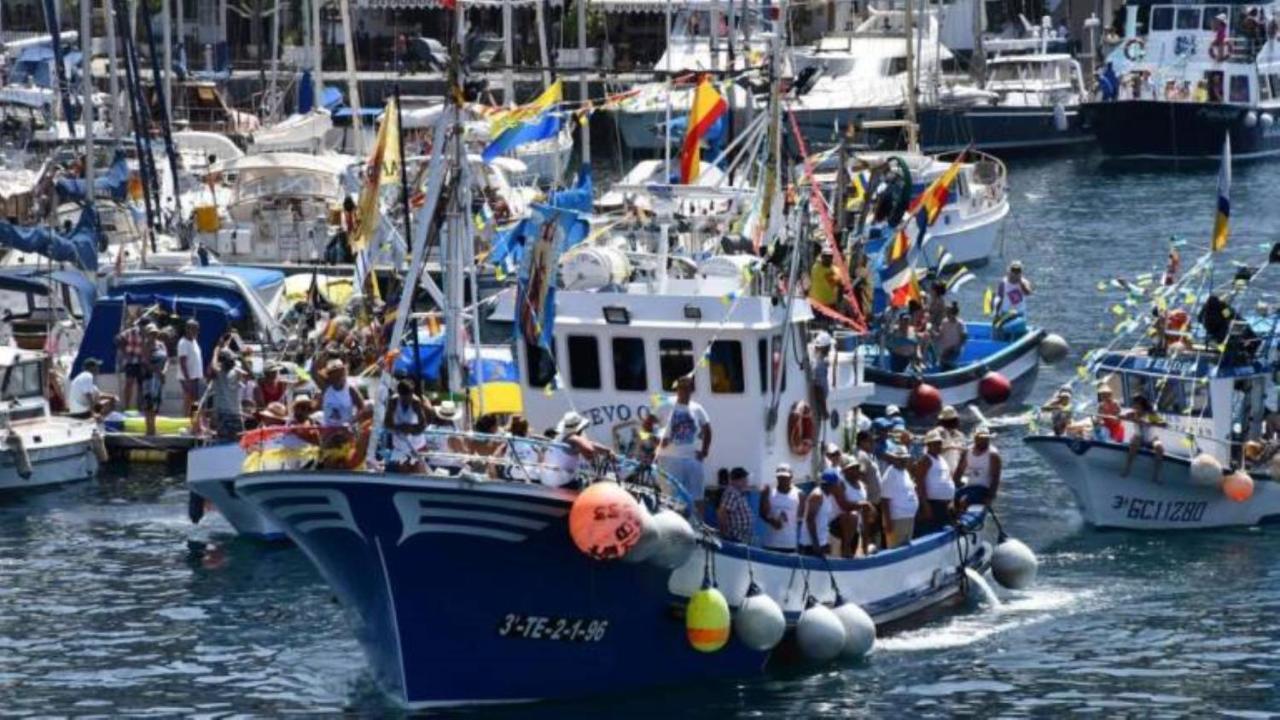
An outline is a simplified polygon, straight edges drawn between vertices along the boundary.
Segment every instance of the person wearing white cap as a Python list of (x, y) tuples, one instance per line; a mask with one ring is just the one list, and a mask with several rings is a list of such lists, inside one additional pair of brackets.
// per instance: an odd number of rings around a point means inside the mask
[(1033, 292), (1031, 283), (1023, 275), (1023, 267), (1021, 261), (1015, 260), (1009, 264), (1008, 272), (1001, 280), (997, 288), (993, 308), (993, 315), (999, 318), (1004, 312), (1013, 315), (1025, 315), (1025, 301)]
[(766, 485), (762, 490), (759, 505), (759, 515), (766, 525), (762, 544), (765, 549), (775, 552), (792, 554), (796, 552), (805, 497), (801, 490), (793, 484), (793, 473), (789, 464), (783, 463), (777, 466), (775, 473), (775, 482), (772, 488)]
[(891, 442), (886, 445), (884, 456), (887, 465), (881, 477), (881, 516), (886, 537), (885, 548), (893, 548), (909, 543), (913, 536), (916, 515), (919, 508), (919, 492), (916, 484), (907, 471), (910, 456), (906, 448), (899, 443)]
[(812, 345), (812, 354), (813, 360), (810, 384), (814, 403), (814, 413), (820, 424), (827, 416), (827, 401), (831, 384), (832, 353), (834, 344), (832, 336), (824, 331), (819, 331), (816, 335)]
[(840, 469), (843, 457), (843, 453), (840, 447), (834, 442), (827, 442), (824, 448), (824, 469)]
[(682, 485), (692, 497), (697, 517), (702, 517), (704, 512), (705, 477), (703, 463), (708, 455), (712, 439), (712, 430), (709, 418), (702, 406), (691, 398), (695, 388), (693, 375), (685, 375), (675, 382), (676, 400), (659, 411), (662, 422), (662, 435), (657, 455), (661, 469)]
[(981, 425), (974, 432), (972, 446), (963, 454), (954, 474), (955, 481), (964, 484), (956, 494), (957, 511), (962, 511), (972, 504), (993, 505), (999, 489), (1002, 472), (1002, 459), (998, 451), (991, 443), (991, 433), (987, 426)]
[(838, 271), (834, 264), (834, 254), (832, 248), (828, 245), (824, 245), (818, 258), (811, 267), (809, 297), (811, 302), (818, 303), (829, 308), (834, 308), (838, 302), (841, 284)]
[(924, 535), (942, 530), (951, 521), (951, 509), (956, 490), (951, 471), (942, 455), (944, 440), (942, 432), (936, 428), (928, 433), (924, 439), (925, 453), (916, 466), (916, 470), (924, 488), (927, 508), (924, 518), (924, 522), (917, 531), (917, 535)]

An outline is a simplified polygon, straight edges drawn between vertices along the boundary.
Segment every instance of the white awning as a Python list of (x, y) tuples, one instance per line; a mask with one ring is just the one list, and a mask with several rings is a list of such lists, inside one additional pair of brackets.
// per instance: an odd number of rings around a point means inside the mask
[[(668, 0), (589, 0), (591, 8), (608, 13), (665, 13), (668, 7)], [(674, 11), (689, 10), (709, 10), (714, 8), (726, 13), (729, 9), (729, 0), (671, 0), (670, 5)], [(735, 11), (740, 14), (744, 11), (744, 2), (735, 2)], [(760, 10), (754, 7), (749, 10)]]
[[(357, 8), (383, 10), (388, 9), (439, 9), (444, 7), (445, 3), (440, 0), (357, 0)], [(464, 7), (500, 7), (504, 4), (503, 0), (462, 0)], [(532, 6), (537, 0), (510, 0), (510, 5), (518, 7)], [(549, 0), (549, 4), (559, 6), (562, 0)]]

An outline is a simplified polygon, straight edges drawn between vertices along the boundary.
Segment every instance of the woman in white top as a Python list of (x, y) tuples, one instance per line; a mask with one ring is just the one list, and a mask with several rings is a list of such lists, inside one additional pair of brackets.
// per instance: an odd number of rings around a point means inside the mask
[(980, 426), (974, 433), (972, 447), (963, 455), (955, 473), (956, 481), (962, 480), (964, 485), (956, 494), (957, 510), (962, 511), (970, 505), (979, 504), (990, 506), (994, 503), (1000, 484), (1002, 469), (1002, 459), (998, 451), (990, 442), (990, 430), (985, 426)]
[(942, 530), (950, 522), (952, 502), (955, 495), (955, 487), (951, 471), (942, 455), (943, 442), (944, 438), (940, 430), (934, 429), (925, 436), (925, 453), (917, 465), (917, 469), (922, 481), (926, 497), (927, 510), (917, 535), (923, 535)]
[(796, 553), (800, 529), (800, 519), (803, 511), (804, 499), (802, 493), (792, 482), (793, 477), (791, 467), (784, 463), (777, 467), (775, 475), (776, 480), (774, 489), (766, 487), (761, 494), (759, 509), (759, 515), (766, 525), (762, 546), (767, 550), (783, 553)]

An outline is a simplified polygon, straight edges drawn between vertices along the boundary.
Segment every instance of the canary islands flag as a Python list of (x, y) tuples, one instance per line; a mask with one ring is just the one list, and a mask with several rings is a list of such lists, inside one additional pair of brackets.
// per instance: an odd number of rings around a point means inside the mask
[(1224, 140), (1217, 190), (1217, 204), (1211, 248), (1214, 251), (1222, 250), (1226, 245), (1229, 233), (1230, 202), (1229, 198), (1231, 181), (1231, 155), (1230, 138), (1228, 133)]
[(700, 172), (700, 151), (701, 141), (715, 124), (727, 111), (727, 104), (723, 97), (717, 92), (708, 78), (704, 75), (699, 81), (695, 93), (680, 156), (680, 183), (687, 184), (697, 179)]

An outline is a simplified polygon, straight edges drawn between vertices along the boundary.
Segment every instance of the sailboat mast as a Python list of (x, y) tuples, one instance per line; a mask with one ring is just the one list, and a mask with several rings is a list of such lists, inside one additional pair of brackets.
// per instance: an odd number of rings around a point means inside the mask
[[(589, 93), (585, 59), (587, 47), (587, 0), (576, 0), (577, 10), (577, 33), (579, 68), (579, 99), (585, 106)], [(591, 154), (589, 128), (589, 123), (585, 122), (581, 124), (581, 162), (583, 166), (589, 166), (591, 161)], [(589, 114), (589, 110), (583, 110)]]
[(112, 138), (117, 141), (121, 138), (123, 130), (124, 120), (120, 103), (118, 54), (116, 33), (115, 12), (110, 0), (102, 0), (102, 8), (106, 33), (108, 49), (109, 71), (108, 76), (111, 113), (110, 112)]
[(93, 125), (94, 115), (92, 102), (93, 88), (91, 67), (92, 43), (92, 23), (91, 19), (92, 9), (91, 0), (80, 0), (80, 32), (82, 55), (82, 119), (84, 123), (84, 167), (83, 174), (86, 190), (86, 201), (89, 207), (92, 207), (94, 196), (94, 132)]
[(503, 42), (504, 62), (506, 66), (503, 71), (503, 87), (504, 91), (503, 104), (507, 106), (513, 106), (515, 102), (514, 71), (515, 60), (514, 51), (513, 12), (512, 14), (511, 0), (503, 0), (502, 7)]
[(312, 51), (314, 94), (315, 102), (317, 107), (323, 107), (323, 93), (324, 87), (322, 42), (320, 0), (310, 0), (310, 23)]
[(360, 98), (356, 70), (355, 52), (351, 28), (349, 0), (340, 0), (340, 10), (347, 78), (352, 112), (352, 127), (355, 137), (355, 149), (357, 155), (363, 156), (365, 152), (365, 147), (360, 113), (362, 106)]
[(918, 151), (916, 94), (917, 82), (915, 60), (915, 54), (913, 22), (913, 7), (912, 0), (905, 0), (904, 19), (906, 46), (907, 83), (906, 106), (906, 126), (908, 150), (912, 152)]

